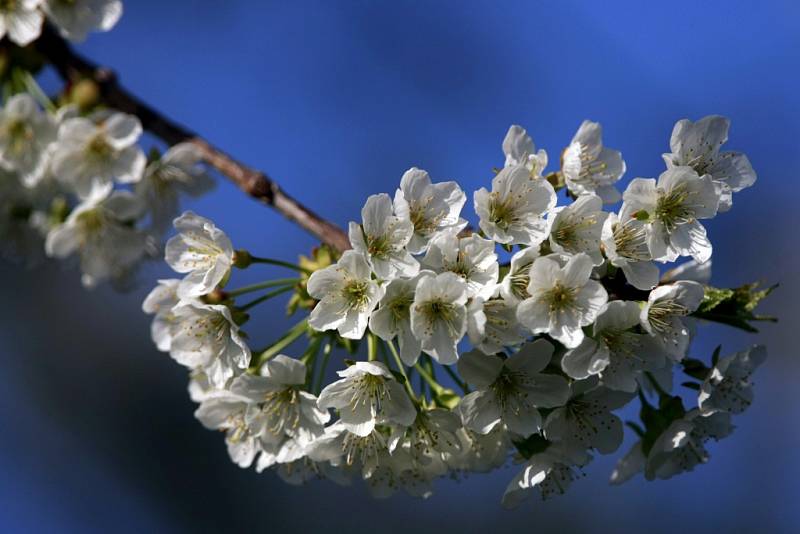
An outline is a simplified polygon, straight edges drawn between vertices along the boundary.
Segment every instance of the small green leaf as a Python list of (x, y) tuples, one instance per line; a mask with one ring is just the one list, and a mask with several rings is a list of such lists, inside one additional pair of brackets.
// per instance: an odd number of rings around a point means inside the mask
[(762, 290), (756, 290), (759, 284), (756, 282), (731, 289), (706, 286), (704, 298), (698, 309), (692, 316), (711, 321), (729, 325), (753, 333), (759, 331), (749, 323), (756, 321), (764, 321), (777, 322), (776, 318), (768, 316), (757, 315), (753, 313), (758, 304), (772, 292), (778, 285), (774, 285)]

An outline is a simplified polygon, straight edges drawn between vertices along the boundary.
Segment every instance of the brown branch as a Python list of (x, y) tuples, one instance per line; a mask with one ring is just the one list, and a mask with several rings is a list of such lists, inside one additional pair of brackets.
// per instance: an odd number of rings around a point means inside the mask
[(64, 80), (71, 83), (83, 79), (93, 80), (99, 87), (103, 102), (113, 108), (137, 116), (142, 123), (143, 127), (171, 146), (185, 141), (194, 144), (200, 151), (206, 162), (237, 185), (241, 190), (262, 203), (270, 206), (281, 214), (338, 251), (343, 251), (350, 248), (348, 236), (342, 228), (324, 219), (288, 195), (266, 174), (244, 165), (225, 152), (194, 133), (170, 120), (121, 86), (116, 75), (112, 70), (97, 65), (76, 53), (64, 39), (48, 27), (36, 42), (36, 48), (56, 70)]

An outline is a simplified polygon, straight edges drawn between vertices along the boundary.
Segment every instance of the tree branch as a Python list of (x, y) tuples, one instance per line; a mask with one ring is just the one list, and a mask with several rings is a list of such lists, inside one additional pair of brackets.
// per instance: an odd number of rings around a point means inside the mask
[(341, 252), (350, 248), (348, 236), (342, 228), (324, 219), (288, 195), (266, 174), (245, 165), (201, 137), (166, 117), (121, 86), (116, 75), (112, 70), (97, 65), (76, 53), (65, 40), (50, 28), (46, 28), (35, 44), (36, 48), (56, 70), (66, 82), (75, 82), (81, 79), (91, 79), (98, 85), (104, 103), (113, 108), (137, 116), (145, 128), (168, 144), (173, 145), (183, 142), (190, 142), (198, 148), (206, 162), (237, 185), (241, 190), (262, 203), (270, 206), (281, 214), (335, 249)]

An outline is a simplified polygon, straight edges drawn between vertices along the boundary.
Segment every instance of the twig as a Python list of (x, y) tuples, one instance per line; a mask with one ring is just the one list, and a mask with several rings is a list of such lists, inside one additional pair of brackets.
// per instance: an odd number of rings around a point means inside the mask
[(34, 45), (66, 82), (75, 82), (81, 79), (90, 79), (98, 85), (104, 103), (113, 108), (137, 116), (146, 129), (170, 145), (187, 142), (196, 146), (207, 163), (233, 182), (248, 195), (273, 208), (281, 214), (338, 251), (350, 249), (348, 236), (342, 228), (324, 219), (288, 195), (266, 174), (245, 165), (186, 128), (177, 124), (129, 92), (121, 86), (116, 75), (112, 70), (95, 64), (75, 52), (66, 41), (50, 28), (46, 28)]

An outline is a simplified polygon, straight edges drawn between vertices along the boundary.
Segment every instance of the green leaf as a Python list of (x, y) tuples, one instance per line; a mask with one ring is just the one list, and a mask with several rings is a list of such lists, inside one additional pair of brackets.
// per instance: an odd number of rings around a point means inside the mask
[(774, 285), (758, 291), (759, 282), (755, 282), (731, 289), (706, 286), (704, 298), (698, 309), (692, 316), (711, 321), (729, 325), (752, 333), (759, 332), (750, 322), (761, 321), (777, 322), (777, 318), (769, 316), (757, 315), (753, 312), (760, 302), (770, 294), (779, 284)]

